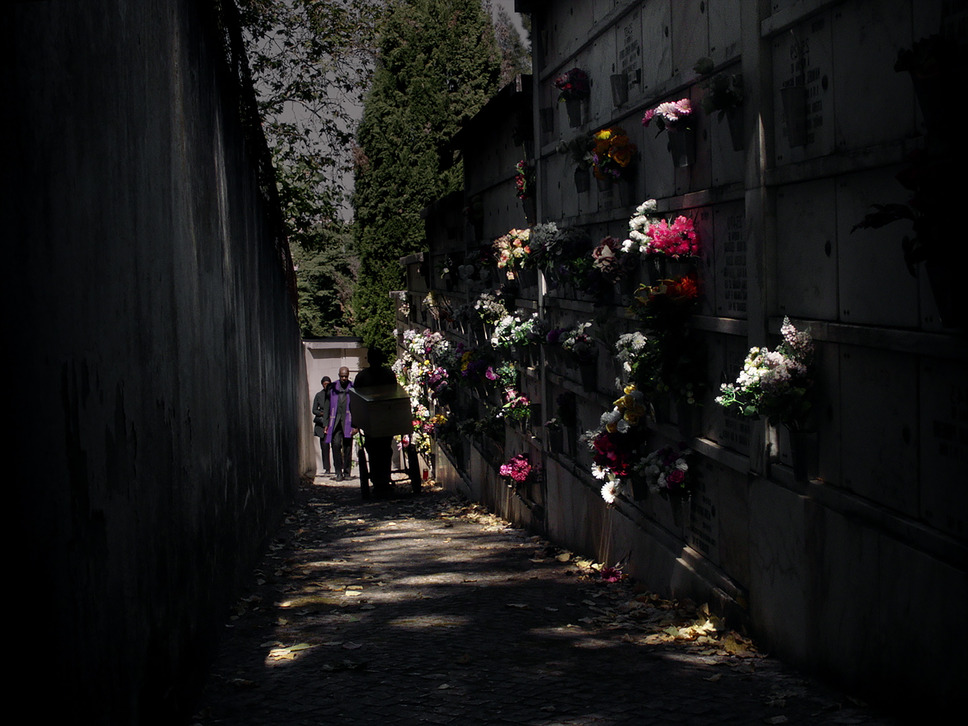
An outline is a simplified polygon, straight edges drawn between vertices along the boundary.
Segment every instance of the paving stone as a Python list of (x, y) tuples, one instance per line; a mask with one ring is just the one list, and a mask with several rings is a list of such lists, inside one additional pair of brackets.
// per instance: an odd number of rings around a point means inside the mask
[(805, 678), (780, 662), (757, 653), (753, 669), (743, 659), (687, 642), (645, 643), (642, 628), (620, 608), (630, 603), (629, 583), (610, 585), (594, 579), (578, 560), (558, 561), (554, 545), (516, 528), (438, 488), (426, 487), (422, 495), (361, 502), (358, 483), (320, 479), (301, 488), (299, 499), (227, 626), (194, 720), (198, 726), (246, 726), (458, 724), (462, 726), (588, 726), (592, 724), (763, 724), (767, 723), (892, 725), (892, 720), (828, 687)]

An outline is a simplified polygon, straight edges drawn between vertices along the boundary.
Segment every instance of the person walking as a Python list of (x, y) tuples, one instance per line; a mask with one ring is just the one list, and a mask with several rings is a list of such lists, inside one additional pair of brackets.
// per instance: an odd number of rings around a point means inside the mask
[[(391, 477), (391, 467), (393, 436), (372, 436), (364, 429), (364, 446), (370, 467), (370, 477), (373, 485), (374, 497), (379, 498), (388, 497), (392, 494)], [(387, 356), (380, 349), (370, 348), (367, 354), (369, 366), (358, 373), (354, 381), (354, 389), (362, 390), (370, 387), (396, 384), (396, 376), (387, 364)]]
[(315, 394), (312, 407), (314, 426), (314, 435), (320, 439), (320, 450), (324, 476), (330, 476), (330, 444), (326, 442), (327, 427), (329, 412), (329, 392), (332, 382), (330, 376), (324, 376), (321, 380), (322, 389)]
[(356, 431), (352, 426), (352, 420), (350, 408), (349, 391), (353, 386), (349, 379), (349, 369), (344, 366), (339, 369), (338, 381), (332, 384), (329, 393), (329, 413), (326, 431), (326, 442), (332, 445), (332, 460), (336, 481), (342, 481), (350, 476), (350, 472), (352, 461), (352, 438)]

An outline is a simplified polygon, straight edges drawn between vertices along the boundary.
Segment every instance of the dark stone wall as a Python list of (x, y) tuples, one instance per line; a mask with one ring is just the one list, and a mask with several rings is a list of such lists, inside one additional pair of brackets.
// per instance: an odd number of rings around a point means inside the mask
[(308, 409), (287, 250), (263, 174), (265, 150), (262, 137), (240, 121), (240, 90), (226, 60), (217, 2), (93, 0), (86, 2), (15, 2), (8, 12), (2, 93), (10, 125), (3, 153), (4, 327), (12, 456), (4, 478), (13, 492), (12, 602), (16, 613), (14, 649), (19, 686), (49, 694), (36, 703), (37, 714), (99, 724), (178, 723), (183, 718), (234, 594), (276, 526), (304, 467), (299, 444)]

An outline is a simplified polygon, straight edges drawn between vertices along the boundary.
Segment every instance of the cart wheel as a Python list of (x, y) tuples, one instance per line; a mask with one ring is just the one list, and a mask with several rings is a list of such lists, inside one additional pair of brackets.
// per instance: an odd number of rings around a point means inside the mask
[(408, 471), (411, 482), (412, 490), (414, 494), (419, 494), (421, 489), (420, 471), (418, 458), (415, 446), (411, 444), (407, 447), (408, 465)]

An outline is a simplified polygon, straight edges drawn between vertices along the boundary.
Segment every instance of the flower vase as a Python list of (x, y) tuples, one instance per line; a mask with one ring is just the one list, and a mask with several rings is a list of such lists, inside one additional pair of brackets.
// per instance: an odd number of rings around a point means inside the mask
[(551, 107), (544, 107), (539, 110), (540, 131), (545, 134), (552, 134), (554, 131), (554, 109)]
[(478, 345), (483, 346), (490, 345), (493, 331), (493, 327), (487, 323), (482, 323), (480, 327), (477, 329), (478, 337)]
[(794, 147), (804, 146), (807, 142), (807, 87), (802, 85), (794, 85), (781, 88), (781, 96), (784, 118), (787, 131), (789, 146)]
[(474, 392), (479, 400), (486, 401), (489, 396), (489, 388), (483, 380), (478, 379), (473, 382), (472, 387)]
[(637, 476), (636, 476), (631, 479), (631, 488), (632, 500), (639, 501), (646, 499), (649, 493), (648, 483), (643, 479)]
[(730, 108), (726, 113), (726, 119), (733, 149), (735, 151), (741, 151), (745, 148), (744, 137), (744, 121), (743, 106)]
[(674, 165), (678, 168), (682, 168), (687, 167), (694, 163), (695, 157), (695, 136), (694, 131), (690, 128), (684, 128), (678, 129), (670, 127), (668, 130), (669, 142), (669, 148), (673, 158)]
[(582, 386), (587, 390), (592, 391), (597, 391), (598, 383), (598, 372), (597, 359), (588, 361), (584, 360), (579, 362), (579, 369)]
[(817, 474), (819, 453), (818, 436), (817, 431), (809, 431), (788, 428), (792, 464), (795, 480), (800, 483), (806, 483)]
[(569, 125), (574, 128), (582, 126), (583, 99), (569, 98), (565, 100), (566, 110), (569, 121)]
[(536, 269), (532, 268), (526, 268), (520, 270), (517, 274), (519, 286), (519, 295), (526, 298), (535, 299), (538, 285), (538, 273)]
[(547, 429), (547, 441), (549, 451), (553, 453), (561, 453), (563, 449), (563, 430), (559, 427)]
[(610, 75), (611, 90), (613, 102), (613, 106), (619, 107), (625, 104), (628, 99), (628, 75), (625, 73), (620, 73)]
[(696, 267), (696, 258), (688, 257), (680, 257), (678, 258), (669, 258), (665, 266), (665, 271), (667, 276), (665, 279), (677, 280), (695, 271)]
[(563, 430), (563, 450), (564, 454), (572, 458), (576, 457), (577, 449), (577, 432), (575, 427), (566, 425)]
[(698, 421), (698, 410), (696, 406), (685, 401), (679, 401), (676, 405), (677, 425), (680, 436), (684, 439), (691, 439), (696, 436), (699, 428)]
[(596, 181), (597, 187), (600, 193), (610, 193), (612, 189), (613, 185), (613, 181), (611, 177), (606, 176), (604, 177), (596, 177)]
[(632, 205), (635, 199), (634, 179), (626, 177), (621, 177), (616, 181), (618, 202), (619, 206), (623, 207), (627, 207)]
[(574, 181), (577, 194), (588, 193), (590, 186), (589, 169), (580, 167), (575, 169), (574, 176)]
[(950, 121), (957, 117), (945, 109), (947, 97), (944, 78), (941, 74), (925, 75), (910, 73), (915, 93), (928, 133), (935, 133), (945, 137), (951, 125)]
[(621, 278), (619, 282), (619, 287), (622, 303), (627, 305), (631, 304), (641, 284), (641, 276), (640, 269), (636, 267)]
[(948, 328), (961, 327), (968, 323), (968, 311), (964, 296), (960, 292), (957, 278), (960, 274), (960, 267), (950, 264), (950, 260), (944, 259), (929, 258), (924, 261), (924, 267), (933, 298), (936, 305), (942, 326)]
[(537, 358), (537, 351), (535, 345), (523, 345), (518, 348), (519, 352), (519, 359), (518, 359), (522, 366), (529, 368), (535, 367)]
[(668, 279), (667, 274), (667, 263), (668, 259), (665, 255), (651, 254), (647, 256), (646, 266), (649, 285), (657, 285), (661, 280)]
[(686, 496), (667, 494), (671, 509), (673, 521), (677, 527), (682, 528), (686, 525), (686, 518), (685, 511), (688, 505), (689, 498)]
[(526, 220), (529, 225), (534, 225), (536, 222), (536, 200), (532, 197), (527, 197), (522, 199)]

